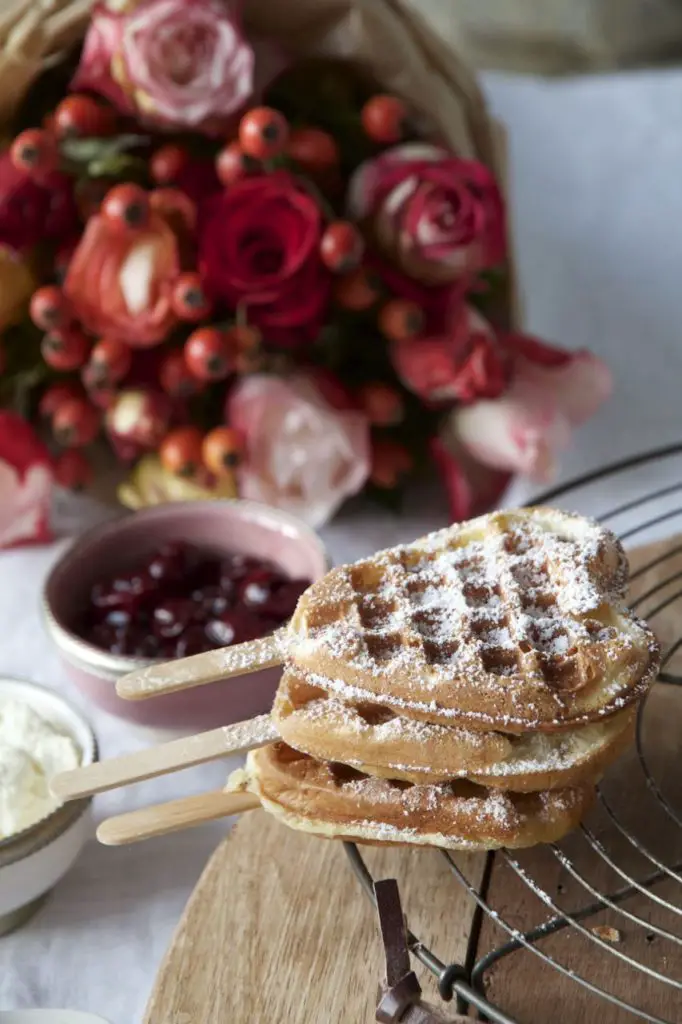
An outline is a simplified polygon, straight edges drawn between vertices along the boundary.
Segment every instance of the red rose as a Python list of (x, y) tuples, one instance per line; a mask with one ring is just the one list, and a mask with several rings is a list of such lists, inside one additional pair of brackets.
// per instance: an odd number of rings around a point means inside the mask
[(485, 397), (492, 398), (499, 396), (504, 389), (506, 381), (506, 365), (501, 348), (490, 324), (473, 308), (462, 304), (449, 317), (445, 328), (439, 334), (395, 344), (391, 350), (391, 358), (397, 373), (406, 387), (425, 401), (435, 403), (454, 401), (468, 402)]
[(503, 200), (493, 175), (482, 163), (459, 158), (439, 147), (423, 143), (410, 143), (395, 147), (362, 164), (353, 175), (349, 187), (348, 202), (351, 219), (367, 222), (382, 253), (409, 276), (430, 285), (452, 281), (502, 263), (507, 252)]
[(512, 474), (478, 464), (461, 448), (454, 448), (440, 437), (434, 437), (430, 444), (430, 453), (439, 475), (447, 497), (451, 522), (463, 521), (484, 513), (497, 505), (512, 480)]
[(0, 154), (0, 243), (16, 251), (25, 251), (43, 240), (67, 240), (75, 235), (78, 224), (78, 215), (74, 199), (72, 179), (58, 172), (52, 172), (42, 183), (37, 183), (14, 166), (8, 152)]
[(134, 347), (150, 347), (163, 341), (178, 321), (171, 307), (172, 289), (180, 270), (177, 238), (165, 220), (157, 213), (153, 213), (145, 230), (133, 232), (124, 231), (100, 214), (91, 217), (69, 264), (64, 290), (72, 304), (75, 315), (89, 332), (126, 342)]
[(320, 260), (319, 249), (323, 225), (321, 212), (317, 202), (292, 175), (284, 171), (242, 180), (206, 203), (201, 219), (199, 245), (200, 265), (207, 291), (215, 301), (224, 303), (233, 309), (244, 305), (248, 321), (262, 329), (266, 342), (291, 347), (307, 343), (315, 338), (325, 318), (330, 290), (330, 275)]

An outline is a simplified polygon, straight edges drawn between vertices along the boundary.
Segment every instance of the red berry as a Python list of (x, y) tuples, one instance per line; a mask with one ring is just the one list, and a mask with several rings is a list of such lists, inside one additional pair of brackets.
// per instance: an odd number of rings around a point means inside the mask
[(105, 338), (96, 343), (92, 350), (88, 368), (92, 371), (93, 380), (98, 381), (102, 384), (112, 384), (120, 382), (129, 372), (132, 361), (132, 353), (130, 347), (124, 342), (114, 339)]
[(149, 197), (151, 208), (162, 216), (176, 233), (181, 234), (194, 231), (197, 220), (197, 210), (196, 205), (188, 195), (179, 189), (171, 188), (159, 188), (152, 191)]
[(68, 96), (59, 103), (54, 112), (53, 128), (58, 137), (76, 136), (103, 137), (113, 134), (117, 126), (117, 117), (115, 111), (111, 108), (103, 105), (87, 95), (75, 94)]
[(52, 423), (54, 435), (58, 442), (65, 447), (72, 448), (84, 447), (94, 440), (100, 428), (101, 418), (99, 411), (86, 400), (82, 398), (75, 398), (61, 405), (55, 413)]
[(416, 303), (401, 299), (392, 299), (383, 306), (379, 313), (379, 326), (382, 332), (389, 340), (397, 342), (408, 340), (414, 338), (422, 332), (424, 325), (424, 315), (422, 310)]
[(169, 144), (157, 149), (150, 159), (150, 171), (152, 179), (159, 185), (168, 185), (174, 183), (187, 165), (189, 158), (187, 151), (181, 145)]
[(199, 392), (202, 386), (200, 381), (191, 373), (187, 366), (183, 352), (179, 350), (168, 354), (161, 365), (159, 372), (159, 382), (164, 392), (173, 398), (186, 398)]
[(362, 257), (364, 246), (363, 239), (355, 225), (347, 221), (336, 221), (329, 224), (323, 233), (320, 245), (320, 254), (323, 262), (332, 272), (345, 273), (357, 267)]
[(233, 141), (223, 148), (219, 153), (216, 159), (216, 172), (219, 179), (224, 186), (228, 187), (237, 181), (251, 174), (257, 173), (261, 167), (259, 161), (245, 153), (238, 141)]
[(112, 406), (118, 395), (118, 391), (102, 378), (101, 372), (89, 362), (81, 371), (81, 380), (87, 392), (88, 400), (99, 409), (106, 410)]
[(64, 488), (78, 491), (84, 489), (91, 481), (93, 474), (91, 464), (82, 452), (76, 449), (68, 449), (57, 456), (54, 463), (54, 472), (57, 483)]
[(188, 272), (180, 275), (173, 288), (171, 303), (174, 311), (179, 318), (191, 322), (198, 322), (202, 320), (210, 313), (211, 303), (206, 296), (203, 288), (200, 274), (196, 272)]
[(225, 379), (231, 371), (230, 350), (224, 332), (212, 327), (204, 327), (196, 330), (187, 338), (184, 348), (184, 354), (187, 367), (196, 378), (203, 381), (211, 381)]
[(377, 426), (389, 426), (397, 424), (402, 420), (404, 413), (404, 405), (403, 400), (398, 390), (380, 382), (367, 384), (361, 387), (359, 395), (362, 406), (371, 424)]
[(246, 324), (235, 324), (226, 331), (226, 339), (229, 347), (234, 354), (249, 353), (253, 353), (259, 348), (262, 341), (262, 336), (260, 331), (256, 327)]
[(191, 426), (179, 428), (170, 432), (163, 441), (159, 450), (160, 460), (165, 469), (178, 476), (193, 477), (197, 474), (202, 464), (202, 445), (203, 435), (198, 428)]
[(50, 385), (42, 394), (39, 404), (39, 412), (40, 416), (47, 419), (51, 419), (60, 406), (74, 398), (78, 398), (82, 397), (82, 390), (75, 381), (66, 381)]
[(375, 441), (372, 446), (370, 479), (376, 486), (388, 489), (393, 488), (398, 484), (403, 476), (410, 471), (413, 465), (413, 460), (409, 451), (402, 444), (388, 439)]
[(207, 434), (203, 441), (202, 452), (203, 462), (207, 469), (217, 477), (231, 475), (240, 463), (243, 455), (243, 443), (240, 434), (234, 429), (227, 427), (218, 427)]
[(42, 129), (27, 129), (19, 134), (15, 139), (10, 149), (10, 157), (15, 167), (31, 176), (43, 176), (50, 173), (57, 167), (59, 156), (57, 147), (53, 136), (48, 132)]
[(278, 111), (272, 108), (264, 106), (252, 109), (243, 116), (239, 125), (239, 141), (243, 150), (247, 155), (257, 159), (266, 159), (277, 155), (283, 151), (287, 143), (289, 128), (286, 118)]
[(41, 353), (44, 361), (55, 370), (68, 371), (79, 369), (85, 364), (89, 350), (89, 341), (80, 329), (72, 326), (45, 334), (41, 346)]
[(343, 276), (335, 283), (334, 294), (337, 303), (343, 308), (359, 312), (370, 308), (379, 300), (381, 293), (381, 283), (376, 276), (364, 268), (360, 267)]
[(407, 109), (404, 103), (398, 97), (385, 94), (373, 96), (364, 106), (361, 112), (361, 121), (365, 132), (374, 141), (383, 144), (395, 144), (403, 138), (407, 116)]
[(264, 366), (264, 360), (262, 355), (257, 349), (252, 351), (238, 352), (234, 357), (234, 372), (241, 375), (256, 373), (262, 370)]
[(106, 429), (117, 450), (130, 452), (136, 449), (156, 450), (167, 433), (172, 410), (171, 404), (166, 396), (150, 388), (132, 388), (117, 393), (114, 401), (106, 415)]
[(150, 205), (150, 198), (148, 193), (140, 186), (130, 183), (115, 186), (107, 192), (101, 206), (101, 212), (109, 220), (116, 225), (129, 230), (138, 230), (143, 228), (148, 224)]
[(326, 171), (338, 165), (339, 161), (339, 150), (335, 139), (328, 133), (320, 129), (312, 127), (302, 127), (291, 130), (286, 148), (287, 156), (294, 160), (303, 168), (311, 173)]
[(32, 321), (39, 329), (48, 331), (66, 326), (70, 319), (69, 304), (60, 288), (54, 285), (46, 285), (36, 290), (31, 297), (29, 312)]

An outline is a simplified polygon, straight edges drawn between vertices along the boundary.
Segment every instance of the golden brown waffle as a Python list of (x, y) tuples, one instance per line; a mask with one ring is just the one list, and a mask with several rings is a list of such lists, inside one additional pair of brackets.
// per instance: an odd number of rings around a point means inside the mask
[(557, 840), (577, 826), (594, 799), (594, 788), (588, 785), (530, 794), (512, 794), (476, 786), (464, 780), (422, 786), (370, 777), (347, 767), (314, 760), (278, 742), (248, 753), (246, 768), (233, 773), (228, 782), (229, 791), (249, 790), (258, 796), (264, 808), (291, 827), (327, 838), (347, 839), (372, 843), (411, 844), (468, 850), (487, 850), (503, 847), (519, 848)]
[(302, 596), (291, 624), (286, 645), (289, 659), (298, 671), (326, 678), (328, 687), (346, 703), (379, 703), (406, 717), (482, 730), (515, 733), (566, 728), (608, 716), (644, 695), (658, 668), (658, 645), (651, 631), (628, 611), (623, 602), (627, 581), (627, 561), (617, 538), (594, 522), (550, 509), (538, 508), (490, 514), (328, 573)]
[(515, 736), (407, 719), (378, 704), (347, 705), (329, 694), (322, 684), (316, 686), (288, 667), (282, 676), (271, 716), (282, 739), (292, 747), (318, 759), (347, 764), (373, 776), (405, 780), (418, 784), (462, 777), (488, 786), (522, 793), (594, 782), (631, 742), (637, 709), (629, 707), (605, 720), (558, 732), (526, 734)]

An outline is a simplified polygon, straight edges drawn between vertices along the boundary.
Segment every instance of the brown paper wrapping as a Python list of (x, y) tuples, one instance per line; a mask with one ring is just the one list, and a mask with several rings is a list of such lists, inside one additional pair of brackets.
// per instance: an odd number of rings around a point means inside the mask
[[(463, 43), (452, 19), (446, 40), (435, 31), (411, 0), (244, 0), (244, 16), (247, 29), (258, 35), (277, 38), (292, 56), (324, 56), (357, 60), (389, 91), (398, 93), (427, 118), (441, 137), (461, 156), (478, 159), (489, 165), (500, 181), (504, 180), (503, 133), (490, 116), (475, 77), (463, 56)], [(92, 0), (10, 0), (0, 0), (0, 121), (6, 120), (36, 76), (85, 33)], [(503, 301), (502, 318), (510, 322), (518, 308), (511, 285)], [(426, 0), (426, 13), (433, 5), (453, 0)]]
[(450, 0), (411, 0), (429, 19), (436, 31), (449, 30), (451, 19), (456, 18), (470, 60), (475, 66), (540, 74), (558, 74), (606, 71), (622, 68), (680, 60), (682, 56), (682, 6), (678, 0)]

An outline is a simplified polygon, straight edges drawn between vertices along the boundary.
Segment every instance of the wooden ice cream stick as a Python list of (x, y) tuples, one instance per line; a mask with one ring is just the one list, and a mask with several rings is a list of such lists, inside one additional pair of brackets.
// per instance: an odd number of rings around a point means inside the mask
[(77, 799), (222, 758), (228, 755), (243, 753), (279, 739), (278, 733), (268, 714), (262, 715), (251, 720), (167, 742), (157, 746), (107, 760), (59, 774), (51, 782), (52, 793), (63, 800)]
[(117, 694), (127, 700), (139, 700), (200, 686), (282, 664), (285, 630), (281, 629), (269, 636), (245, 643), (202, 653), (161, 665), (151, 665), (123, 676), (116, 683)]
[(250, 792), (227, 792), (223, 790), (217, 790), (152, 806), (110, 818), (102, 822), (97, 831), (97, 837), (102, 844), (115, 846), (132, 843), (178, 831), (221, 818), (255, 809), (260, 806), (259, 798)]

